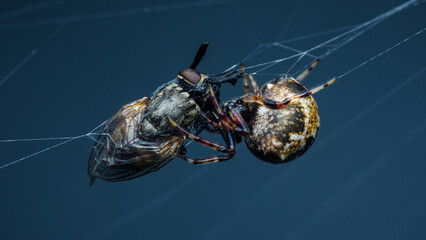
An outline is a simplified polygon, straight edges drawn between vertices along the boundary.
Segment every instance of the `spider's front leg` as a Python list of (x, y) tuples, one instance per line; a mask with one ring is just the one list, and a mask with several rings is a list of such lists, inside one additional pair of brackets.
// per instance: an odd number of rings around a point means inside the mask
[(243, 82), (244, 90), (244, 91), (246, 95), (250, 93), (250, 89), (249, 84), (247, 77), (247, 75), (249, 76), (252, 87), (255, 94), (258, 95), (259, 93), (258, 85), (257, 84), (251, 76), (250, 74), (246, 74), (245, 69), (245, 67), (243, 63), (240, 63), (240, 67), (243, 74), (244, 84)]
[[(235, 141), (234, 137), (231, 132), (227, 129), (226, 128), (224, 135), (223, 134), (226, 144), (227, 142), (227, 148), (222, 151), (220, 151), (226, 153), (226, 155), (216, 156), (198, 159), (193, 159), (179, 154), (178, 156), (188, 162), (197, 165), (205, 164), (224, 161), (231, 159), (235, 154)], [(206, 144), (203, 145), (214, 148), (210, 145)], [(206, 141), (213, 143), (207, 140), (205, 140), (205, 141)]]
[(218, 115), (217, 119), (219, 122), (218, 127), (222, 128), (226, 126), (229, 130), (233, 132), (237, 132), (242, 135), (246, 135), (250, 133), (247, 126), (241, 115), (235, 108), (234, 103), (230, 103), (226, 104), (225, 108), (224, 108), (227, 114), (225, 114), (219, 104), (217, 99), (214, 94), (212, 88), (210, 88), (210, 92), (211, 96), (210, 97), (212, 101), (216, 111)]
[(221, 133), (225, 141), (226, 146), (221, 145), (200, 137), (196, 133), (195, 135), (184, 129), (173, 121), (174, 120), (169, 119), (170, 123), (180, 131), (185, 136), (201, 144), (226, 154), (227, 155), (209, 157), (200, 159), (192, 159), (180, 154), (178, 156), (187, 161), (193, 164), (203, 164), (223, 161), (231, 159), (235, 153), (235, 136), (234, 132), (243, 135), (248, 135), (248, 129), (241, 116), (231, 105), (226, 107), (227, 114), (224, 113), (217, 100), (211, 87), (210, 89), (211, 97), (216, 113), (212, 115), (217, 119), (213, 120), (210, 119), (202, 113), (202, 116), (208, 124), (212, 127), (211, 131), (217, 133)]
[[(333, 78), (327, 82), (310, 90), (301, 93), (291, 97), (285, 99), (281, 101), (276, 101), (269, 98), (267, 98), (261, 95), (259, 91), (255, 91), (255, 93), (253, 94), (246, 95), (237, 100), (237, 104), (252, 103), (256, 102), (257, 103), (272, 109), (280, 109), (284, 107), (293, 101), (301, 98), (309, 96), (317, 92), (334, 83), (337, 79), (338, 78)], [(249, 73), (248, 76), (252, 83), (256, 83), (255, 82), (253, 78)]]
[(222, 145), (212, 142), (201, 137), (197, 135), (195, 135), (186, 130), (169, 118), (169, 122), (176, 128), (185, 136), (197, 142), (221, 152), (228, 153), (230, 150), (226, 147)]
[(235, 152), (235, 141), (233, 136), (229, 128), (225, 127), (223, 130), (223, 134), (225, 141), (227, 145), (226, 147), (195, 135), (187, 131), (180, 126), (176, 124), (173, 120), (169, 119), (170, 123), (179, 130), (182, 134), (191, 139), (201, 144), (226, 154), (222, 156), (217, 156), (199, 159), (192, 159), (185, 156), (180, 153), (177, 155), (181, 158), (193, 164), (203, 164), (216, 162), (228, 160), (234, 156)]

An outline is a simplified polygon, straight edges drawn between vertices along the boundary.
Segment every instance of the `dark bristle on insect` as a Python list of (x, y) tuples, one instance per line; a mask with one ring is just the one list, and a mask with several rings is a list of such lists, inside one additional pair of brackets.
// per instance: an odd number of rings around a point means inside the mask
[[(286, 75), (279, 76), (274, 80), (268, 82), (259, 89), (252, 75), (247, 73), (243, 64), (218, 74), (203, 74), (196, 70), (208, 47), (208, 43), (203, 43), (197, 52), (192, 64), (179, 72), (176, 78), (163, 85), (151, 95), (125, 105), (107, 121), (92, 150), (88, 164), (89, 184), (93, 185), (97, 178), (107, 181), (123, 181), (132, 179), (158, 170), (177, 157), (197, 165), (225, 161), (235, 157), (237, 144), (244, 139), (247, 147), (257, 158), (270, 163), (284, 163), (295, 159), (307, 151), (314, 141), (319, 129), (319, 116), (317, 104), (311, 95), (336, 81), (331, 81), (309, 91), (300, 83), (316, 65), (319, 60), (314, 61), (311, 66), (296, 78)], [(224, 83), (235, 85), (239, 79), (244, 81), (244, 94), (226, 102), (220, 100), (220, 90)], [(217, 154), (196, 159), (190, 158), (191, 152), (186, 150), (185, 144), (189, 139), (215, 150)], [(222, 137), (225, 144), (221, 145), (199, 136), (204, 130)]]

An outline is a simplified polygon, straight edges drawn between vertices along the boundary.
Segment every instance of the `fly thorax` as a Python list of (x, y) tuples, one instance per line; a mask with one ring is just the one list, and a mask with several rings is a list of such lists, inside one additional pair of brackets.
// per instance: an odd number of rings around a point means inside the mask
[(142, 139), (152, 139), (160, 136), (176, 134), (177, 130), (173, 127), (169, 121), (170, 118), (177, 124), (184, 128), (189, 130), (193, 122), (198, 115), (200, 110), (198, 106), (193, 99), (190, 98), (189, 94), (177, 85), (178, 84), (171, 83), (153, 97), (148, 106), (145, 114), (141, 122), (139, 132)]

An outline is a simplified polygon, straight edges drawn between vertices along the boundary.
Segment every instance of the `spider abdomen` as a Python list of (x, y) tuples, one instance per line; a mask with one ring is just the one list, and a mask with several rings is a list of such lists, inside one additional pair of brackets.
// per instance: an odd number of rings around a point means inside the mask
[[(248, 107), (249, 113), (243, 114), (250, 119), (246, 119), (251, 133), (245, 137), (245, 141), (248, 148), (252, 153), (262, 160), (273, 163), (281, 163), (293, 160), (300, 156), (307, 151), (314, 141), (318, 131), (319, 125), (319, 116), (317, 104), (311, 95), (302, 98), (293, 100), (292, 102), (280, 109), (272, 109), (265, 106), (253, 106)], [(277, 101), (282, 101), (285, 99), (307, 91), (304, 86), (292, 78), (285, 77), (281, 77), (264, 85), (260, 91), (264, 97)]]

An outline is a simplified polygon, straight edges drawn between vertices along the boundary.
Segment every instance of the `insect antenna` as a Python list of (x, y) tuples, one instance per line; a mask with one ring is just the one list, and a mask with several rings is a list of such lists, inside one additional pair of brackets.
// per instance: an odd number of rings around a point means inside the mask
[(194, 59), (192, 64), (188, 67), (195, 70), (198, 65), (205, 54), (208, 46), (209, 44), (208, 42), (204, 42), (200, 47), (198, 50), (196, 55)]

